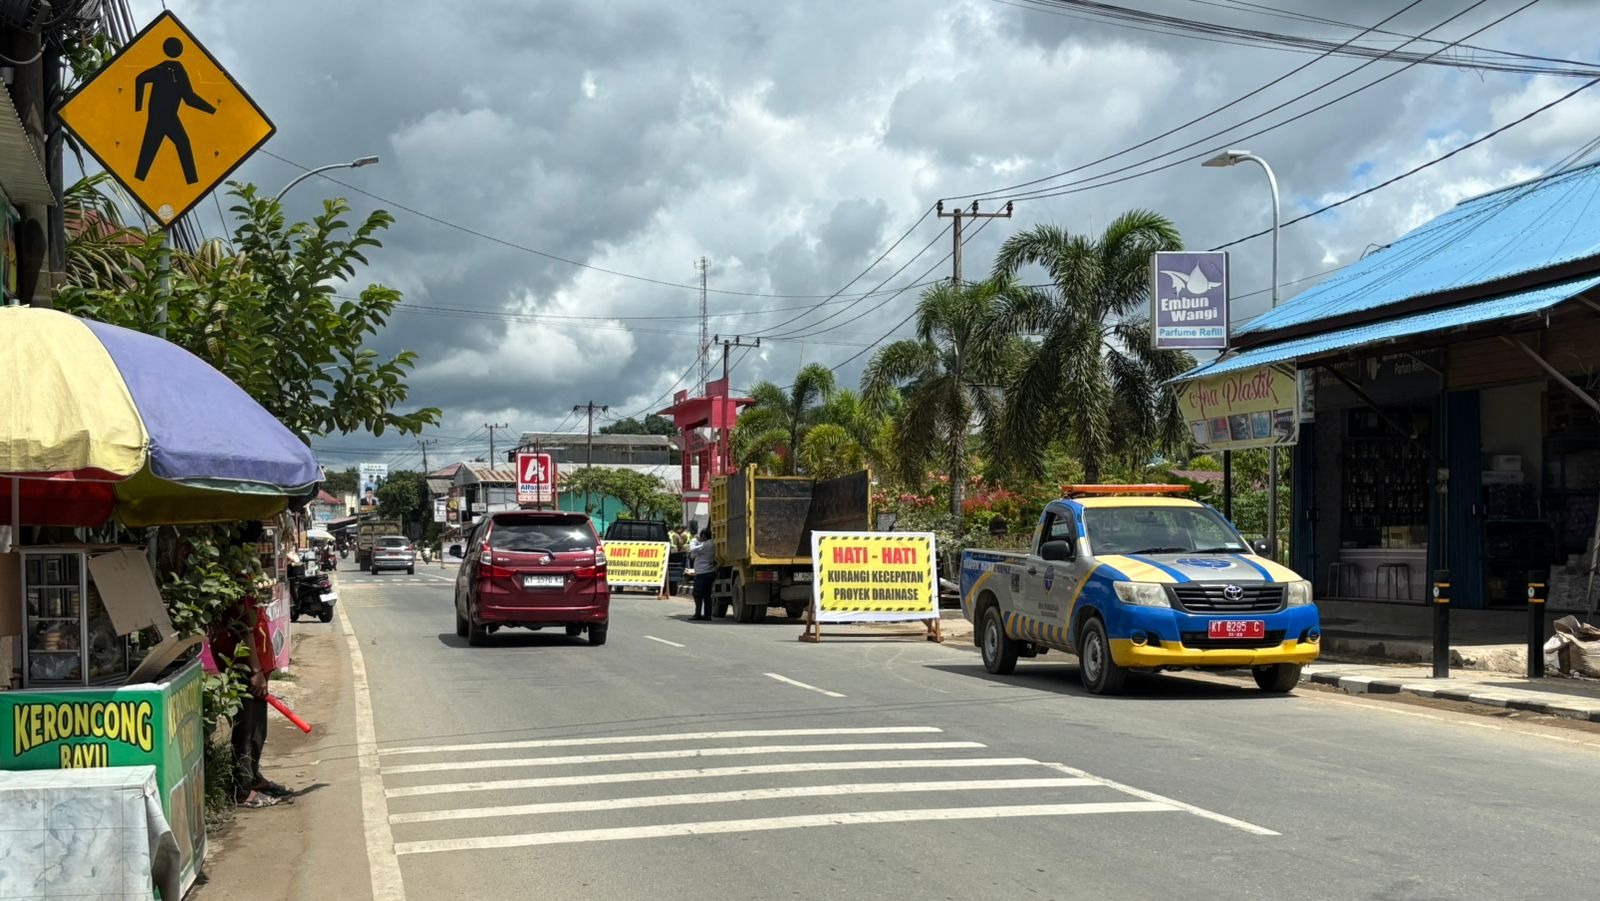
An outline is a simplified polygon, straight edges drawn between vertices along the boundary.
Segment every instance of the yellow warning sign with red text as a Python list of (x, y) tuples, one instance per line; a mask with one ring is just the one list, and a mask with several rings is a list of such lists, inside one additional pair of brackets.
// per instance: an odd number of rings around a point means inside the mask
[(607, 581), (609, 585), (617, 587), (660, 588), (665, 581), (669, 554), (669, 543), (609, 541), (604, 544), (607, 567)]
[(854, 622), (935, 619), (939, 617), (933, 533), (814, 532), (813, 537), (814, 622)]

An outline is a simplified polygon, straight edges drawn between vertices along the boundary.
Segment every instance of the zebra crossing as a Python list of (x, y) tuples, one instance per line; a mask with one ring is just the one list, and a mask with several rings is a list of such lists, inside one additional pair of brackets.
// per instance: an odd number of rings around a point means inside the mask
[[(1020, 818), (1195, 813), (1224, 821), (1230, 819), (1058, 764), (998, 754), (982, 742), (954, 738), (936, 726), (754, 729), (536, 739), (390, 747), (378, 750), (395, 855), (401, 857), (512, 848), (803, 829)], [(1271, 831), (1233, 821), (1229, 824), (1270, 836)]]

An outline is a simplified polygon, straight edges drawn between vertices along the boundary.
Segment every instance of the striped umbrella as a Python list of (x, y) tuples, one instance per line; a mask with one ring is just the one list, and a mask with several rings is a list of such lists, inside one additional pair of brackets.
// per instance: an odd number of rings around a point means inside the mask
[(45, 309), (10, 307), (0, 309), (0, 511), (9, 511), (12, 524), (94, 526), (115, 518), (128, 526), (257, 520), (282, 512), (291, 500), (309, 495), (322, 475), (310, 448), (230, 380), (188, 351), (157, 337)]

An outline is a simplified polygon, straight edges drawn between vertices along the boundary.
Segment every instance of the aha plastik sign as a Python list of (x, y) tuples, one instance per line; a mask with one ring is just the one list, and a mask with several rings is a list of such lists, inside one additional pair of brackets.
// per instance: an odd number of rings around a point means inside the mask
[(817, 622), (850, 622), (923, 620), (939, 618), (937, 582), (935, 572), (935, 539), (932, 533), (814, 532), (812, 541), (814, 617)]
[(621, 541), (607, 541), (604, 546), (607, 569), (606, 579), (610, 585), (619, 587), (660, 588), (665, 582), (670, 547), (668, 543)]
[(1201, 377), (1183, 384), (1179, 391), (1180, 407), (1197, 446), (1210, 450), (1230, 450), (1296, 444), (1298, 437), (1301, 401), (1300, 380), (1293, 365), (1273, 365), (1252, 368), (1210, 377)]

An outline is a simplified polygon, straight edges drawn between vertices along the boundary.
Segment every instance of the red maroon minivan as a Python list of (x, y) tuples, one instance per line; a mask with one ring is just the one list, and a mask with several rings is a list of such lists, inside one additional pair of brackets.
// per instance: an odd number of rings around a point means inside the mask
[(483, 644), (488, 634), (502, 627), (542, 628), (564, 626), (569, 637), (587, 632), (590, 645), (604, 645), (607, 635), (610, 599), (604, 550), (587, 515), (546, 511), (507, 511), (488, 514), (471, 529), (457, 578), (455, 596), (456, 633), (475, 646)]

